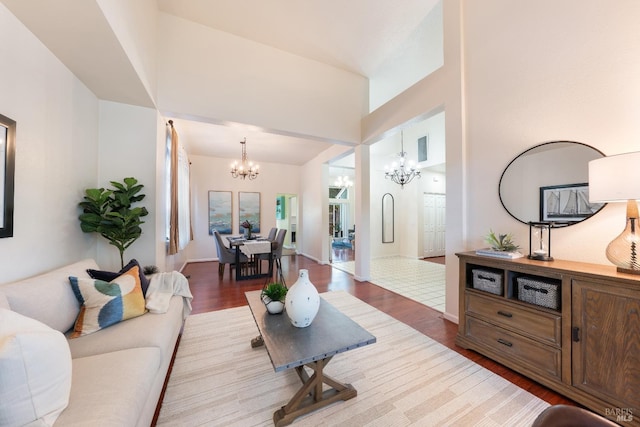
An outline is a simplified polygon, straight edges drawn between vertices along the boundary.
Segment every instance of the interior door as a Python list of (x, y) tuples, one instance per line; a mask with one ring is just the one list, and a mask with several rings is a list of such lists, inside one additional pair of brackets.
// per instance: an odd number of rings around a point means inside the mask
[(423, 207), (424, 211), (423, 220), (423, 257), (445, 256), (445, 234), (446, 224), (445, 220), (446, 206), (446, 196), (443, 194), (425, 193)]

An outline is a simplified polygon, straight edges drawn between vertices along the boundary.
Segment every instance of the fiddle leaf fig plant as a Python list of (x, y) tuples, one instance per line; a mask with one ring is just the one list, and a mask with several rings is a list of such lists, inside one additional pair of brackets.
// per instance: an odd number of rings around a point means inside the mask
[(142, 232), (140, 225), (144, 223), (140, 218), (149, 214), (147, 208), (139, 206), (131, 206), (144, 199), (145, 195), (140, 193), (144, 187), (134, 177), (124, 178), (122, 183), (114, 181), (110, 182), (114, 189), (94, 188), (86, 189), (84, 199), (78, 204), (82, 209), (82, 213), (79, 218), (82, 231), (87, 233), (96, 232), (107, 239), (109, 243), (117, 248), (120, 254), (121, 269), (124, 265), (124, 251), (141, 236)]

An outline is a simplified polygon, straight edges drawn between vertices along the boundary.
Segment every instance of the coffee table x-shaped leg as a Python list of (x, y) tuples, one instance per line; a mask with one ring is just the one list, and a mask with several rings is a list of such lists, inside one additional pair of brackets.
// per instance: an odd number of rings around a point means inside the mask
[[(357, 390), (350, 384), (344, 384), (324, 374), (324, 367), (332, 360), (332, 356), (302, 366), (294, 367), (303, 384), (302, 386), (290, 400), (286, 405), (279, 409), (274, 413), (273, 420), (276, 427), (288, 425), (292, 423), (296, 418), (340, 400), (345, 401), (357, 396)], [(305, 366), (314, 371), (310, 377)], [(324, 384), (329, 385), (328, 389), (324, 390)]]

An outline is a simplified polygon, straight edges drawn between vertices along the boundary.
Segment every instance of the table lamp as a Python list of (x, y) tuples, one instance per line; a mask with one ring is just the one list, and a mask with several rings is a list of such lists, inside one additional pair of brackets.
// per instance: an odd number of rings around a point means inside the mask
[(600, 158), (589, 162), (589, 202), (627, 202), (626, 225), (624, 231), (607, 246), (606, 255), (609, 261), (617, 266), (617, 272), (640, 274), (640, 264), (638, 258), (638, 251), (640, 247), (639, 213), (636, 199), (640, 199), (640, 152), (634, 152)]

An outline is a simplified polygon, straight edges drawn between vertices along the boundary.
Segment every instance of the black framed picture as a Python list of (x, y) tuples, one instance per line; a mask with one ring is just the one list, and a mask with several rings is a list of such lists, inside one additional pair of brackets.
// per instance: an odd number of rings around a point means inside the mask
[(574, 184), (569, 184), (540, 187), (540, 221), (579, 221), (594, 214), (603, 207), (605, 203), (589, 203), (589, 190), (588, 183), (576, 183)]
[(0, 238), (9, 237), (13, 237), (14, 197), (15, 154), (15, 145), (16, 121), (13, 120), (3, 115), (0, 115)]

